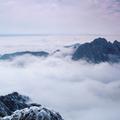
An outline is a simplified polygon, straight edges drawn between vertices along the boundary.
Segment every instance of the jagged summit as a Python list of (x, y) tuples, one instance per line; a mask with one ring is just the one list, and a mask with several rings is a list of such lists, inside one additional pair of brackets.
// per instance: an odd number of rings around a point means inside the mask
[(112, 43), (120, 49), (120, 42), (116, 40)]
[(108, 41), (104, 38), (99, 37), (99, 38), (94, 39), (91, 43), (96, 44), (103, 44), (103, 45), (108, 43)]
[(120, 42), (117, 41), (117, 40), (113, 42), (114, 43), (108, 41), (104, 38), (98, 38), (92, 41), (93, 42), (81, 44), (78, 48), (74, 53), (72, 57), (73, 60), (78, 60), (83, 59), (89, 62), (97, 63), (104, 62), (110, 62), (114, 63), (115, 62), (119, 62), (120, 60)]
[(9, 115), (10, 115), (15, 111), (19, 109), (24, 109), (22, 108), (28, 107), (27, 102), (29, 101), (29, 97), (24, 96), (17, 93), (18, 92), (14, 92), (5, 96), (0, 96), (0, 116), (3, 117)]
[(0, 96), (0, 120), (63, 120), (60, 114), (56, 112), (43, 107), (39, 104), (33, 103), (29, 104), (28, 101), (29, 101), (29, 97), (18, 94), (20, 93), (15, 92), (4, 96)]

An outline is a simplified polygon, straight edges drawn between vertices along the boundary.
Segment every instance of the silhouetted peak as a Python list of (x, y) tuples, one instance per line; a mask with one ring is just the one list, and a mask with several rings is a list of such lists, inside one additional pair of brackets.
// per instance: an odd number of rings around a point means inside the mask
[(16, 92), (14, 92), (12, 93), (4, 96), (0, 96), (0, 120), (63, 120), (63, 119), (59, 113), (52, 110), (50, 110), (41, 106), (40, 104), (34, 103), (29, 104), (29, 102), (28, 104), (29, 97), (22, 95)]
[(116, 62), (120, 62), (120, 42), (117, 41), (117, 40), (112, 43), (108, 41), (104, 38), (98, 38), (93, 41), (89, 43), (85, 43), (78, 47), (78, 48), (75, 52), (72, 57), (73, 60), (77, 60), (82, 59), (95, 63), (106, 62), (112, 62), (112, 63)]
[(120, 42), (116, 40), (112, 43), (115, 45), (120, 45)]
[(108, 43), (106, 39), (104, 38), (98, 37), (100, 38), (96, 38), (92, 43), (97, 44), (107, 44)]

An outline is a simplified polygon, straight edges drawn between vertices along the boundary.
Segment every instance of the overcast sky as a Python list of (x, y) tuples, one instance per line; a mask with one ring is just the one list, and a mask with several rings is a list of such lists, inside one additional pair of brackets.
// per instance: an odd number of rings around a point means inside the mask
[(19, 33), (23, 33), (23, 34), (27, 33), (54, 34), (119, 34), (120, 30), (120, 0), (0, 0), (0, 34)]

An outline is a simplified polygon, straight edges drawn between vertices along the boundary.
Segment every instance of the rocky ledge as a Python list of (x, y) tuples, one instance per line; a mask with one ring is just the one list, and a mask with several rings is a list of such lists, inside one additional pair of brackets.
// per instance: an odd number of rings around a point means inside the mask
[(40, 104), (33, 103), (29, 104), (28, 101), (29, 101), (29, 97), (21, 95), (16, 92), (9, 94), (5, 96), (0, 96), (0, 120), (63, 120), (63, 119), (59, 113), (52, 110), (50, 110), (41, 106)]

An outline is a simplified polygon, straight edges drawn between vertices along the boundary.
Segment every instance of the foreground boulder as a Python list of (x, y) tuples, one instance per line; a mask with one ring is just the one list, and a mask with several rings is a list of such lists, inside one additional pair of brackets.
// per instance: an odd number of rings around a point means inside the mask
[(6, 95), (7, 96), (1, 96), (0, 99), (0, 120), (63, 120), (60, 114), (52, 110), (47, 109), (43, 107), (39, 104), (33, 103), (29, 104), (28, 101), (29, 101), (29, 97), (21, 95), (16, 92), (14, 92), (14, 93)]
[(5, 117), (3, 116), (11, 115), (14, 111), (19, 110), (30, 106), (26, 103), (29, 101), (29, 97), (28, 97), (21, 95), (16, 92), (14, 92), (14, 93), (6, 95), (7, 96), (0, 96), (0, 117)]

